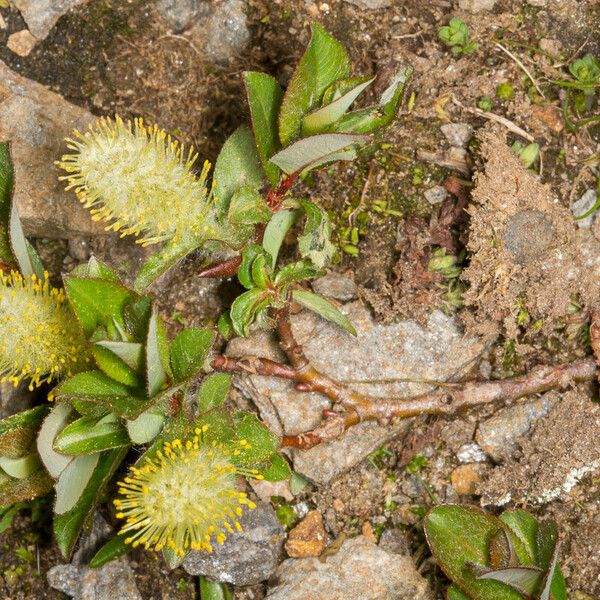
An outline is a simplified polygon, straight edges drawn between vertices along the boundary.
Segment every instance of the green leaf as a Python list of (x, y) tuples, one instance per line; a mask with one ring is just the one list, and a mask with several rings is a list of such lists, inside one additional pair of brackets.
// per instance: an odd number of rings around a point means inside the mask
[(288, 210), (279, 210), (272, 218), (267, 225), (264, 232), (262, 245), (264, 249), (271, 257), (271, 266), (274, 268), (276, 264), (279, 251), (285, 237), (287, 233), (295, 222), (301, 212), (294, 210)]
[(118, 283), (120, 283), (120, 279), (116, 272), (104, 263), (92, 256), (89, 260), (87, 264), (82, 264), (75, 267), (70, 273), (70, 275), (82, 278), (91, 278), (104, 279)]
[(232, 304), (230, 311), (231, 320), (235, 331), (237, 335), (248, 336), (248, 327), (252, 324), (259, 313), (270, 305), (273, 300), (273, 295), (270, 291), (257, 288), (253, 288), (238, 296)]
[(134, 289), (140, 293), (144, 291), (171, 267), (181, 260), (191, 252), (201, 245), (202, 239), (187, 241), (184, 244), (180, 239), (167, 241), (160, 251), (150, 257), (142, 266), (137, 274), (134, 284)]
[(390, 124), (395, 117), (407, 86), (413, 72), (413, 67), (409, 65), (396, 74), (389, 87), (383, 92), (378, 105), (347, 113), (331, 127), (332, 131), (356, 134), (367, 134)]
[(302, 132), (303, 136), (316, 134), (324, 131), (342, 117), (361, 93), (373, 82), (375, 78), (360, 78), (354, 80), (357, 84), (345, 93), (328, 104), (310, 113), (304, 117), (302, 124)]
[(296, 67), (282, 101), (279, 116), (279, 137), (284, 147), (297, 137), (300, 132), (303, 117), (319, 104), (326, 89), (335, 81), (347, 78), (350, 74), (351, 66), (349, 56), (341, 43), (331, 36), (319, 24), (311, 24), (312, 35), (308, 47)]
[(258, 255), (265, 254), (265, 250), (260, 246), (256, 244), (249, 244), (242, 252), (242, 261), (238, 270), (238, 279), (243, 286), (248, 289), (252, 289), (255, 285), (252, 276), (252, 264)]
[(271, 463), (267, 469), (263, 470), (261, 474), (266, 481), (274, 482), (287, 480), (292, 476), (292, 472), (286, 460), (277, 452), (273, 457)]
[[(132, 336), (136, 342), (145, 342), (147, 335), (148, 326), (152, 310), (152, 298), (149, 296), (142, 296), (142, 297), (127, 304), (124, 310), (124, 317), (126, 330), (130, 336)], [(128, 362), (124, 356), (116, 352), (126, 362)], [(144, 360), (143, 351), (142, 352), (142, 360)]]
[(300, 200), (299, 203), (306, 212), (307, 218), (303, 233), (298, 239), (298, 247), (302, 256), (311, 260), (316, 267), (321, 268), (330, 262), (335, 252), (336, 248), (330, 241), (331, 235), (331, 224), (328, 216), (325, 210), (313, 203), (305, 200)]
[(266, 289), (270, 287), (271, 283), (270, 278), (271, 271), (270, 264), (270, 258), (268, 259), (263, 252), (255, 258), (252, 264), (252, 280), (255, 286), (262, 289)]
[(54, 482), (46, 470), (42, 468), (23, 479), (17, 479), (7, 478), (7, 480), (0, 483), (0, 495), (3, 504), (10, 505), (19, 502), (32, 500), (34, 498), (45, 495), (52, 489)]
[(432, 509), (425, 518), (424, 528), (428, 544), (434, 557), (444, 572), (456, 586), (474, 600), (523, 600), (521, 595), (504, 584), (496, 581), (478, 581), (468, 564), (488, 566), (488, 551), (490, 540), (503, 526), (498, 519), (477, 509), (451, 505), (443, 505)]
[(155, 439), (162, 429), (165, 421), (164, 413), (159, 409), (154, 407), (149, 410), (141, 414), (135, 419), (126, 421), (127, 429), (131, 441), (135, 444), (146, 444)]
[(24, 277), (30, 277), (34, 274), (38, 277), (43, 278), (44, 274), (44, 269), (40, 259), (32, 245), (25, 238), (20, 219), (16, 202), (11, 200), (11, 207), (9, 225), (9, 235), (13, 256), (15, 257), (21, 273)]
[[(102, 346), (102, 342), (91, 347), (97, 366), (111, 378), (125, 385), (133, 387), (137, 387), (142, 384), (142, 380), (138, 374), (116, 354), (107, 348)], [(114, 343), (121, 343), (119, 342), (111, 342)]]
[(538, 521), (530, 514), (522, 510), (504, 511), (499, 518), (507, 527), (511, 542), (520, 564), (526, 566), (535, 566), (537, 563), (537, 553), (536, 538), (539, 526)]
[(68, 512), (62, 515), (58, 515), (54, 518), (53, 527), (56, 540), (60, 550), (65, 558), (69, 558), (83, 526), (101, 497), (101, 492), (126, 455), (127, 449), (116, 449), (99, 454), (99, 459), (93, 474), (75, 506)]
[(199, 413), (203, 413), (217, 407), (221, 406), (227, 398), (231, 387), (232, 379), (232, 375), (225, 373), (214, 373), (206, 378), (199, 389), (197, 397), (197, 408)]
[(127, 534), (115, 536), (103, 545), (92, 558), (89, 563), (89, 568), (98, 568), (114, 560), (127, 553), (131, 549), (131, 545), (124, 542), (127, 537)]
[(221, 443), (225, 444), (229, 443), (233, 444), (235, 441), (236, 432), (230, 411), (220, 408), (215, 408), (204, 413), (195, 419), (190, 428), (191, 432), (198, 428), (202, 430), (206, 425), (206, 430), (201, 434), (206, 443)]
[(447, 600), (473, 600), (469, 596), (463, 593), (460, 589), (453, 585), (451, 585), (446, 592), (446, 596)]
[(13, 263), (14, 259), (11, 247), (9, 233), (9, 223), (10, 219), (14, 176), (9, 143), (1, 143), (0, 146), (0, 260), (8, 264)]
[(143, 344), (134, 342), (125, 342), (102, 340), (94, 345), (104, 348), (117, 356), (131, 369), (138, 373), (142, 372), (144, 364), (144, 348)]
[(276, 275), (274, 279), (274, 285), (279, 289), (285, 290), (291, 284), (308, 279), (322, 276), (326, 273), (317, 269), (307, 260), (303, 260), (295, 263), (291, 263), (284, 266)]
[(291, 292), (293, 300), (302, 306), (318, 314), (324, 318), (342, 327), (353, 335), (356, 335), (356, 330), (346, 316), (341, 313), (339, 309), (329, 301), (311, 292), (300, 290), (295, 290)]
[(277, 127), (277, 118), (283, 93), (277, 81), (272, 77), (264, 73), (256, 72), (244, 72), (244, 77), (255, 140), (261, 162), (270, 184), (275, 188), (278, 184), (280, 176), (280, 171), (276, 166), (269, 162), (269, 157), (276, 153), (280, 146)]
[(66, 426), (57, 436), (54, 441), (54, 449), (63, 454), (75, 456), (94, 453), (110, 449), (129, 446), (130, 440), (126, 430), (120, 421), (111, 416), (98, 419), (91, 417), (82, 417)]
[(281, 150), (270, 159), (272, 163), (276, 164), (287, 174), (303, 171), (311, 166), (320, 165), (330, 161), (330, 156), (346, 156), (338, 153), (351, 146), (366, 144), (369, 140), (368, 136), (345, 133), (323, 133), (300, 139)]
[(493, 580), (501, 582), (509, 586), (521, 594), (530, 596), (534, 594), (539, 587), (543, 578), (543, 574), (542, 570), (536, 567), (509, 567), (507, 568), (489, 571), (477, 577), (478, 580)]
[(5, 473), (11, 477), (19, 479), (24, 479), (30, 476), (38, 470), (41, 466), (40, 458), (37, 452), (34, 452), (27, 455), (16, 458), (0, 457), (0, 467)]
[[(99, 401), (104, 400), (111, 400), (115, 398), (130, 398), (135, 392), (131, 388), (110, 378), (104, 373), (100, 371), (86, 371), (75, 375), (57, 386), (54, 391), (55, 398), (59, 400), (70, 400), (74, 399)], [(143, 400), (141, 397), (136, 399)]]
[(245, 186), (238, 189), (233, 195), (231, 199), (228, 211), (228, 220), (235, 225), (253, 225), (266, 222), (270, 219), (272, 213), (262, 195), (258, 193), (255, 189), (249, 186)]
[(66, 291), (69, 301), (79, 320), (86, 336), (90, 336), (99, 326), (108, 327), (116, 323), (121, 329), (125, 327), (123, 313), (125, 305), (137, 297), (135, 293), (121, 285), (112, 281), (92, 278), (82, 278), (67, 276), (64, 281)]
[(173, 341), (171, 347), (171, 362), (174, 378), (177, 383), (191, 378), (199, 371), (207, 357), (211, 349), (215, 339), (215, 333), (209, 329), (192, 328), (182, 331)]
[(227, 584), (208, 580), (205, 576), (200, 576), (200, 596), (201, 600), (233, 600), (233, 595)]
[(47, 415), (50, 409), (48, 403), (28, 410), (20, 412), (0, 420), (0, 455), (9, 458), (17, 458), (23, 455), (30, 446), (37, 434), (43, 420)]
[[(148, 332), (146, 344), (146, 376), (147, 394), (149, 398), (153, 397), (165, 386), (167, 379), (167, 374), (163, 358), (165, 354), (164, 346), (165, 344), (164, 337), (161, 333), (161, 328), (160, 319), (156, 310), (157, 309), (153, 309), (148, 328)], [(168, 345), (166, 351), (168, 353)]]
[(235, 457), (236, 464), (247, 466), (256, 466), (272, 458), (280, 446), (280, 440), (252, 413), (241, 412), (233, 415), (233, 420), (237, 438), (236, 447), (241, 453)]
[(60, 475), (55, 486), (56, 498), (54, 509), (55, 514), (62, 515), (68, 512), (75, 506), (85, 490), (89, 482), (98, 463), (100, 454), (79, 455), (70, 462)]
[(57, 479), (71, 461), (73, 457), (68, 457), (58, 453), (54, 449), (54, 441), (59, 432), (69, 423), (74, 410), (67, 402), (56, 404), (45, 419), (40, 429), (37, 440), (37, 448), (41, 459), (46, 469), (53, 478)]
[(251, 129), (245, 125), (238, 128), (225, 142), (217, 159), (214, 172), (214, 195), (217, 207), (223, 214), (227, 211), (231, 197), (238, 190), (243, 187), (249, 187), (256, 190), (263, 184), (263, 171), (254, 141)]

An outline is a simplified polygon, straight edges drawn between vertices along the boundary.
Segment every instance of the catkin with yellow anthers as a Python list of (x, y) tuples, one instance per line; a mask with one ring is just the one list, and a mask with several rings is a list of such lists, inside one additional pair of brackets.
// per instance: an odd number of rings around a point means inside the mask
[(192, 168), (197, 158), (193, 148), (186, 149), (157, 126), (146, 126), (141, 119), (125, 122), (118, 116), (114, 119), (101, 118), (83, 134), (75, 130), (72, 138), (66, 140), (73, 153), (64, 155), (56, 164), (67, 172), (61, 179), (68, 181), (67, 190), (73, 189), (84, 206), (90, 209), (92, 220), (106, 222), (106, 230), (121, 231), (121, 237), (132, 234), (138, 236), (138, 242), (145, 245), (176, 238), (184, 242), (198, 238), (208, 239), (211, 235), (211, 196), (206, 184), (210, 163), (206, 161), (199, 176), (194, 175)]
[(126, 520), (119, 533), (127, 536), (125, 542), (135, 547), (140, 545), (157, 552), (167, 547), (182, 557), (189, 549), (212, 552), (214, 542), (223, 544), (227, 535), (242, 530), (239, 520), (245, 508), (255, 508), (255, 504), (247, 498), (246, 493), (236, 490), (236, 479), (240, 474), (249, 477), (262, 478), (257, 471), (235, 466), (234, 450), (231, 446), (207, 441), (204, 435), (207, 429), (206, 425), (201, 429), (196, 429), (194, 437), (183, 441), (178, 439), (164, 444), (163, 448), (138, 467), (132, 467), (128, 476), (118, 484), (120, 495), (114, 502), (117, 511), (117, 517)]
[(14, 270), (7, 274), (0, 269), (0, 382), (11, 381), (16, 387), (22, 379), (28, 379), (30, 391), (46, 382), (51, 382), (85, 368), (89, 359), (86, 342), (80, 327), (69, 307), (65, 302), (64, 291), (53, 288), (49, 285), (47, 274), (41, 279), (34, 275), (26, 279)]

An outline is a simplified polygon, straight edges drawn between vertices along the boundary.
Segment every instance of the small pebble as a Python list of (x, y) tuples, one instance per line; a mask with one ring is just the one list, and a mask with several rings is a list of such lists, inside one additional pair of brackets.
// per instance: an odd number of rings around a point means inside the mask
[(435, 205), (440, 204), (446, 199), (448, 194), (445, 188), (440, 185), (436, 185), (429, 189), (424, 193), (426, 199), (431, 205)]
[(473, 127), (466, 123), (451, 123), (441, 126), (441, 131), (452, 146), (461, 147), (466, 147), (473, 134)]
[(299, 558), (319, 556), (325, 548), (327, 540), (327, 536), (324, 528), (322, 514), (317, 510), (311, 510), (299, 524), (290, 531), (285, 547), (287, 552), (290, 557)]
[(452, 471), (451, 476), (451, 484), (455, 492), (460, 495), (476, 495), (477, 487), (481, 479), (480, 469), (481, 465), (465, 464), (466, 465), (461, 465)]
[(475, 443), (467, 443), (460, 447), (456, 454), (456, 456), (460, 463), (465, 463), (484, 462), (487, 460), (487, 456), (479, 444)]
[(9, 36), (6, 45), (11, 51), (20, 56), (25, 57), (30, 54), (37, 42), (37, 40), (27, 29), (14, 33)]
[[(593, 207), (597, 200), (597, 193), (595, 189), (590, 189), (583, 194), (580, 199), (573, 203), (572, 208), (573, 217), (578, 217), (585, 214), (587, 212)], [(575, 222), (579, 228), (590, 228), (596, 217), (596, 212), (583, 219), (577, 220)]]

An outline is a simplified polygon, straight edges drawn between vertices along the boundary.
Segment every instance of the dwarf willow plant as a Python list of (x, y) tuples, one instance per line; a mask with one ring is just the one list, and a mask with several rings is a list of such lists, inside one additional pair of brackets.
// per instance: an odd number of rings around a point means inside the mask
[[(158, 249), (140, 270), (132, 290), (124, 285), (113, 269), (93, 258), (63, 278), (64, 291), (51, 289), (38, 257), (23, 235), (12, 196), (13, 176), (8, 145), (0, 145), (0, 369), (8, 382), (28, 381), (32, 389), (40, 385), (54, 400), (0, 421), (0, 496), (5, 506), (54, 491), (54, 532), (61, 551), (68, 557), (98, 502), (108, 494), (122, 529), (90, 562), (96, 567), (136, 546), (162, 552), (170, 565), (176, 565), (189, 550), (209, 551), (242, 528), (243, 512), (255, 507), (236, 482), (239, 476), (276, 481), (292, 476), (287, 461), (279, 454), (280, 442), (253, 413), (229, 411), (225, 407), (232, 376), (222, 373), (207, 373), (205, 362), (217, 335), (212, 329), (189, 328), (169, 340), (148, 288), (158, 277), (195, 249), (229, 251), (234, 257), (205, 271), (207, 275), (236, 275), (245, 289), (218, 323), (222, 334), (246, 335), (252, 325), (271, 326), (270, 310), (288, 307), (292, 301), (353, 332), (351, 323), (331, 302), (303, 288), (305, 281), (320, 276), (334, 254), (328, 215), (317, 203), (290, 192), (297, 179), (325, 164), (356, 158), (359, 148), (372, 142), (372, 133), (389, 124), (396, 115), (412, 68), (399, 71), (374, 106), (352, 108), (359, 95), (373, 82), (373, 78), (352, 76), (350, 58), (342, 45), (316, 24), (310, 42), (284, 93), (276, 79), (257, 71), (243, 74), (253, 126), (239, 127), (224, 144), (211, 175), (208, 162), (196, 172), (196, 152), (184, 148), (156, 126), (108, 118), (67, 140), (69, 152), (57, 162), (67, 183), (97, 222)], [(295, 232), (299, 259), (281, 265), (279, 249), (289, 231)]]
[(433, 556), (452, 583), (448, 589), (446, 597), (450, 600), (567, 600), (565, 581), (558, 564), (560, 544), (556, 525), (553, 521), (540, 522), (527, 512), (520, 510), (505, 511), (498, 518), (477, 508), (453, 505), (435, 507), (425, 516), (424, 525), (426, 537)]

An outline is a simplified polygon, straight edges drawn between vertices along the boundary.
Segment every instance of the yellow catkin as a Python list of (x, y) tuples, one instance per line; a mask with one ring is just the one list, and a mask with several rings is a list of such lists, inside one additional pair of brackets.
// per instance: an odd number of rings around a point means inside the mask
[(31, 390), (46, 382), (51, 382), (85, 368), (89, 358), (85, 339), (75, 317), (66, 303), (63, 291), (50, 287), (46, 273), (43, 279), (35, 276), (24, 278), (17, 272), (6, 273), (0, 270), (0, 382), (8, 381), (17, 386), (22, 379), (29, 379)]
[(248, 477), (262, 478), (256, 470), (246, 469), (235, 465), (236, 450), (233, 446), (207, 441), (204, 435), (207, 429), (206, 425), (201, 429), (196, 429), (193, 438), (186, 440), (176, 440), (165, 443), (162, 449), (138, 467), (132, 467), (127, 477), (118, 484), (120, 496), (114, 500), (118, 518), (125, 519), (124, 524), (119, 533), (127, 536), (125, 542), (135, 547), (140, 546), (157, 551), (167, 547), (182, 557), (189, 549), (212, 552), (214, 542), (223, 544), (228, 534), (243, 530), (239, 522), (244, 508), (255, 508), (255, 504), (247, 498), (246, 493), (236, 490), (236, 478), (241, 475)]
[(186, 149), (157, 126), (146, 126), (141, 119), (125, 122), (118, 116), (113, 119), (101, 118), (83, 134), (77, 131), (67, 141), (68, 147), (73, 153), (65, 155), (55, 163), (69, 174), (59, 178), (68, 181), (67, 190), (73, 189), (84, 206), (90, 209), (93, 220), (106, 223), (106, 230), (120, 231), (122, 236), (133, 234), (139, 237), (138, 242), (146, 245), (174, 238), (185, 242), (200, 237), (207, 239), (212, 233), (210, 194), (205, 181), (211, 164), (206, 161), (199, 177), (191, 172), (197, 156), (193, 148)]

